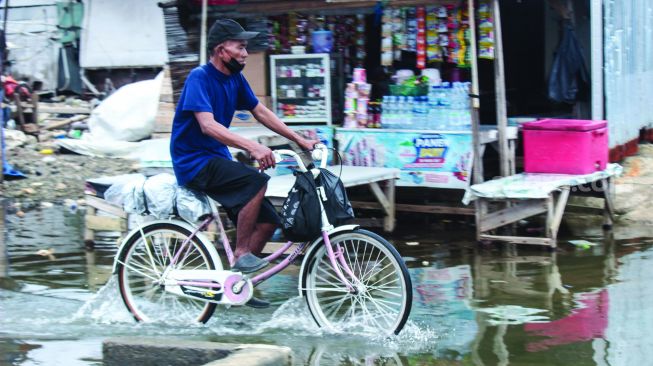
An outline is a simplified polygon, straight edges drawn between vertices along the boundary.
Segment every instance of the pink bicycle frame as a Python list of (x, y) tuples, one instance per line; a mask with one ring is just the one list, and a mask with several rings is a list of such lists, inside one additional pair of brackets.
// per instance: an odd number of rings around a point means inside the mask
[[(219, 229), (220, 236), (228, 261), (231, 267), (235, 262), (235, 257), (227, 236), (218, 214), (214, 213), (200, 224), (182, 244), (180, 249), (170, 261), (170, 265), (173, 266), (181, 260), (183, 263), (189, 253), (190, 245), (189, 247), (190, 240), (200, 232), (207, 228), (211, 222), (216, 221)], [(341, 247), (334, 251), (329, 238), (328, 232), (323, 231), (322, 236), (330, 262), (341, 282), (346, 286), (349, 291), (354, 291), (353, 283), (357, 281), (356, 277), (346, 261)], [(251, 279), (254, 286), (268, 279), (287, 267), (294, 262), (298, 255), (302, 253), (308, 244), (308, 242), (304, 242), (299, 244), (295, 250), (284, 258), (283, 260), (269, 269), (255, 276)], [(289, 241), (273, 253), (263, 259), (270, 262), (282, 256), (294, 243)], [(214, 282), (196, 281), (182, 281), (178, 283), (184, 285), (214, 288), (218, 287)], [(342, 268), (351, 279), (348, 281), (341, 269)], [(180, 258), (183, 252), (185, 257)]]

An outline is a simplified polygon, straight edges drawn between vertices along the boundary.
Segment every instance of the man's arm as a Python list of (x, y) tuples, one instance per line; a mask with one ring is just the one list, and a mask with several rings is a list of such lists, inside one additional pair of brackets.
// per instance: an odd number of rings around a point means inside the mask
[(257, 106), (251, 111), (254, 117), (261, 123), (271, 130), (284, 137), (296, 143), (304, 150), (312, 150), (315, 144), (320, 142), (316, 140), (308, 140), (304, 138), (291, 129), (284, 123), (269, 109), (259, 102)]
[(258, 161), (261, 169), (266, 169), (275, 166), (275, 161), (271, 150), (265, 146), (243, 137), (230, 131), (221, 124), (215, 121), (212, 113), (208, 112), (194, 112), (195, 116), (199, 123), (201, 129), (203, 133), (229, 146), (241, 149), (249, 152), (250, 156)]

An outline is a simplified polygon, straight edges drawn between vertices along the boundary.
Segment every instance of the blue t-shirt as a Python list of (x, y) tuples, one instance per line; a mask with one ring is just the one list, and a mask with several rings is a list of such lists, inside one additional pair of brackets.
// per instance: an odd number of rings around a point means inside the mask
[(207, 63), (192, 70), (187, 79), (177, 105), (172, 129), (170, 149), (174, 171), (179, 185), (184, 185), (191, 181), (202, 168), (214, 157), (232, 158), (227, 146), (202, 132), (199, 123), (195, 117), (194, 112), (211, 112), (217, 122), (228, 128), (236, 110), (253, 110), (259, 102), (241, 73), (227, 75), (221, 72), (211, 64)]

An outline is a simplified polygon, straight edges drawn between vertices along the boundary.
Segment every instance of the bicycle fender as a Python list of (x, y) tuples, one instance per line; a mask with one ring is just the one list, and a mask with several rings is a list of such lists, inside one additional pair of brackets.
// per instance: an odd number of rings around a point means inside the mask
[[(352, 231), (360, 227), (360, 225), (351, 224), (353, 225), (345, 225), (339, 226), (328, 231), (329, 237), (337, 233), (345, 231)], [(300, 269), (300, 274), (298, 282), (298, 289), (301, 297), (302, 296), (303, 280), (303, 275), (305, 267), (307, 264), (309, 257), (307, 254), (303, 259)], [(305, 253), (310, 253), (317, 246), (321, 245), (323, 241), (323, 237), (319, 236), (309, 245)]]
[[(140, 235), (141, 228), (142, 230), (149, 226), (157, 224), (173, 224), (183, 228), (192, 233), (196, 228), (185, 221), (174, 219), (163, 219), (148, 222), (135, 228), (123, 239), (115, 256), (113, 266), (112, 273), (117, 275), (117, 270), (118, 260), (121, 256), (126, 244), (133, 235)], [(213, 243), (208, 239), (204, 233), (199, 232), (195, 235), (204, 245), (212, 258), (217, 270), (222, 270), (222, 266), (219, 255)]]

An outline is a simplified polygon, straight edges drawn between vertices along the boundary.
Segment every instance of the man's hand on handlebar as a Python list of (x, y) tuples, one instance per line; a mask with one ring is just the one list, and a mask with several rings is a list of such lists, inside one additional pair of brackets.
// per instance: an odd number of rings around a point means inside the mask
[(319, 140), (309, 139), (303, 139), (297, 142), (297, 143), (303, 151), (311, 151), (314, 149), (315, 145), (320, 143), (320, 141)]
[(276, 164), (274, 156), (271, 149), (261, 144), (258, 144), (249, 152), (251, 157), (258, 162), (260, 170), (265, 170), (269, 168), (274, 168)]

